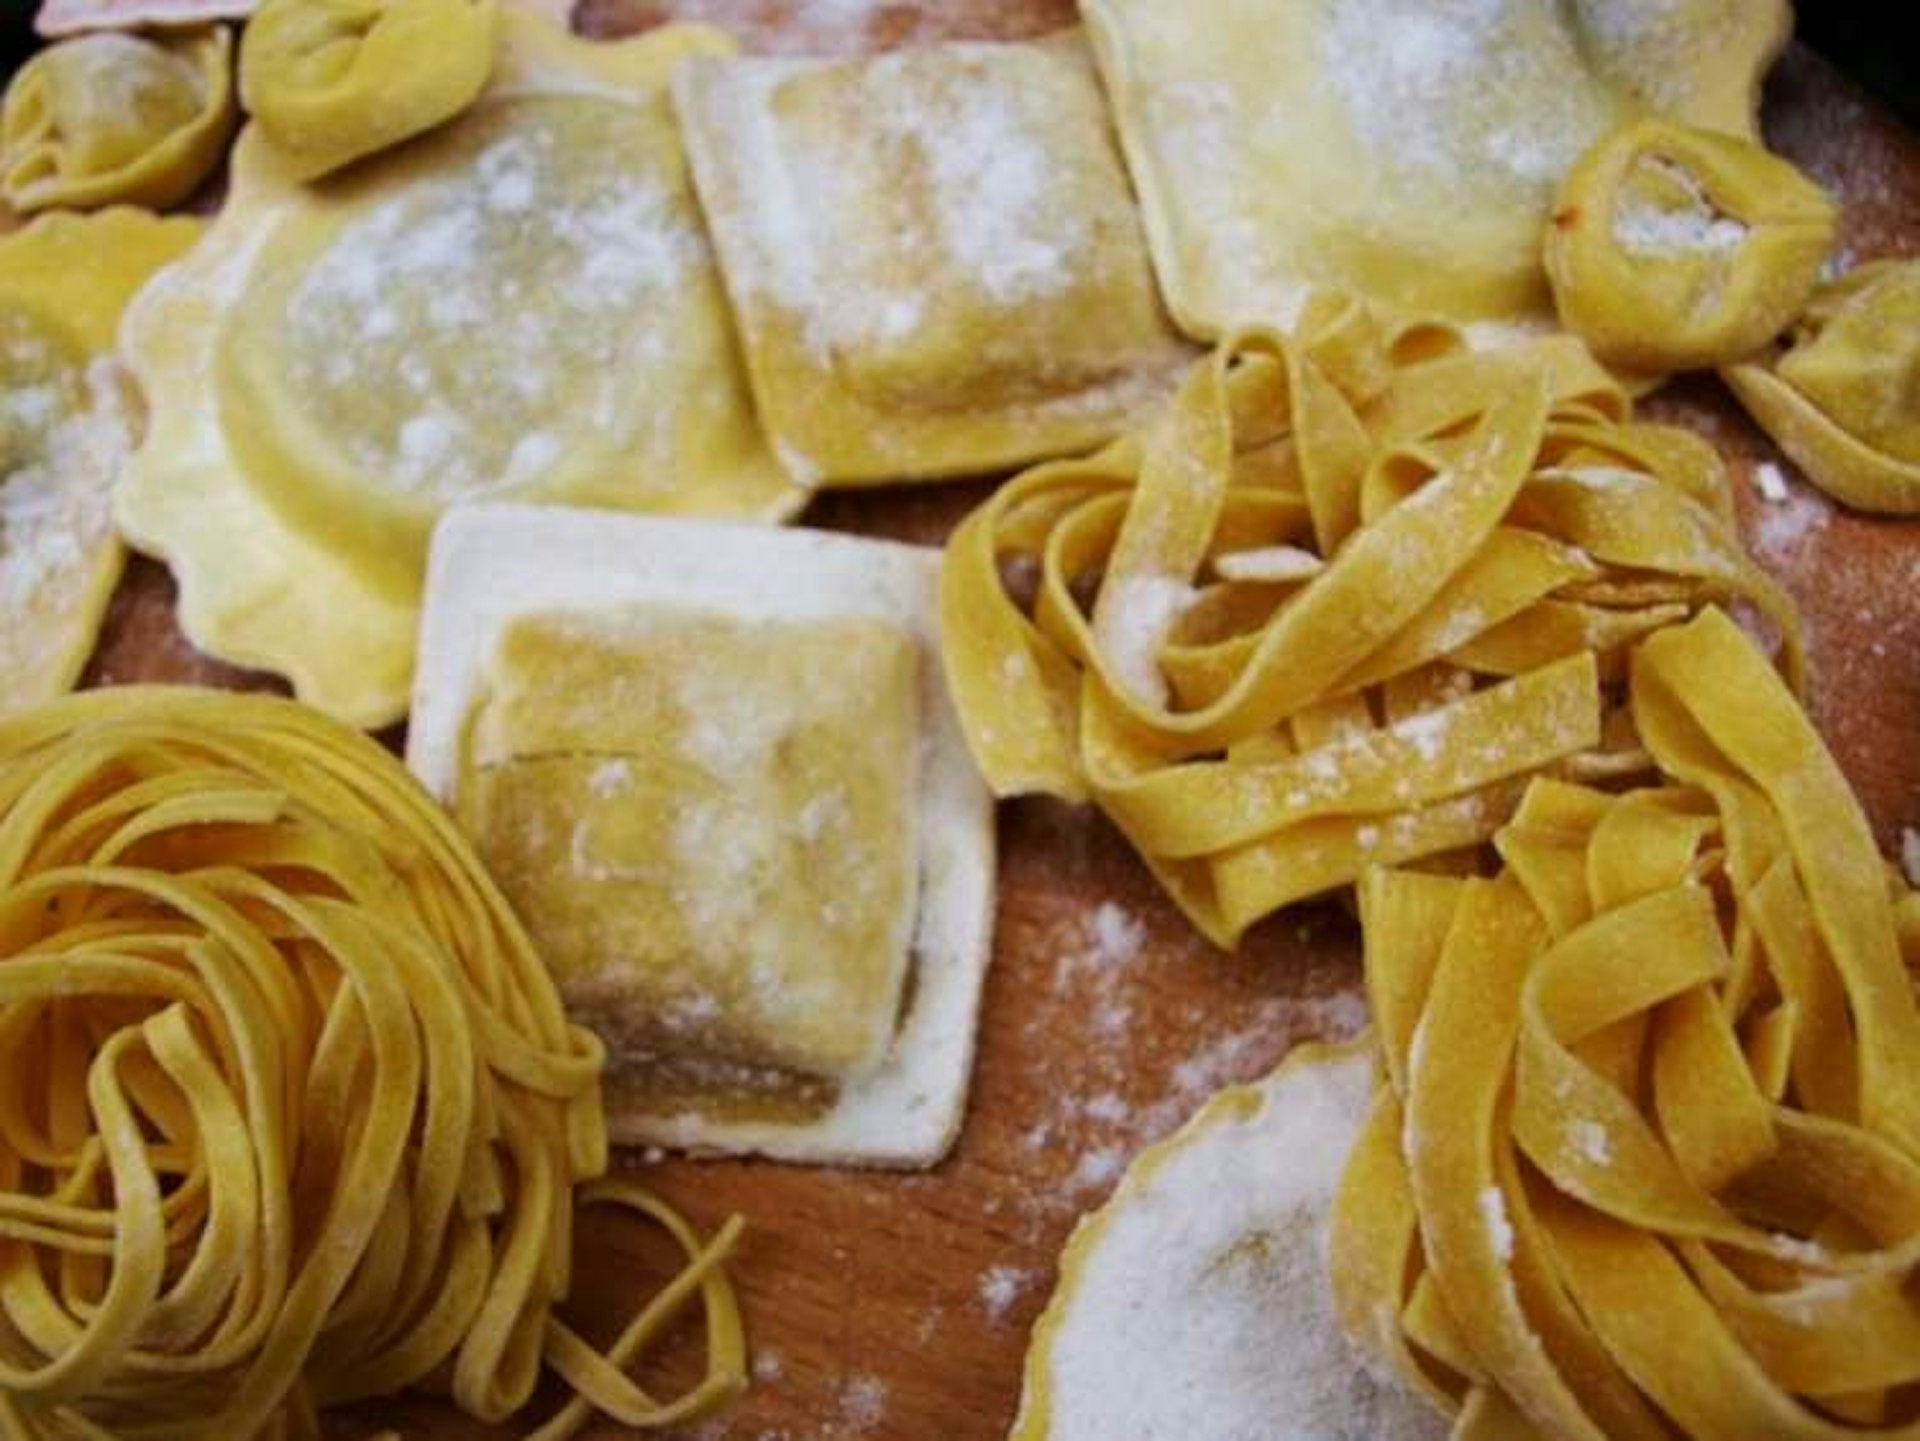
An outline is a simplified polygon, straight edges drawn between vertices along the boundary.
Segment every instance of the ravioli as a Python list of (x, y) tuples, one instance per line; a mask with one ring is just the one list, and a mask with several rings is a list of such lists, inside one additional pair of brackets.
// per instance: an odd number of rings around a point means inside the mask
[(194, 244), (198, 223), (114, 208), (94, 215), (52, 214), (0, 239), (0, 615), (0, 715), (30, 708), (73, 686), (91, 650), (125, 557), (112, 525), (110, 489), (136, 437), (137, 413), (111, 355), (116, 323), (129, 296), (154, 271)]
[(473, 722), (460, 785), (459, 814), (582, 1018), (605, 1037), (627, 1068), (745, 1078), (749, 1089), (782, 1092), (794, 1076), (834, 1081), (871, 1069), (887, 1056), (901, 1002), (915, 905), (917, 683), (913, 642), (896, 626), (866, 618), (746, 622), (711, 613), (645, 605), (604, 611), (532, 613), (503, 629)]
[(1168, 388), (1174, 369), (1189, 357), (1161, 312), (1139, 223), (1083, 41), (1072, 34), (1033, 44), (951, 44), (847, 61), (768, 59), (699, 60), (676, 76), (675, 95), (703, 205), (711, 222), (763, 416), (791, 473), (810, 482), (853, 485), (983, 472), (1043, 456), (1087, 449), (1110, 437)]
[(145, 295), (126, 326), (128, 358), (151, 398), (153, 425), (116, 499), (119, 524), (132, 542), (169, 560), (181, 582), (183, 626), (196, 645), (219, 657), (288, 674), (302, 699), (361, 726), (385, 725), (405, 713), (426, 537), (442, 510), (482, 497), (763, 519), (789, 516), (805, 498), (774, 463), (757, 426), (662, 84), (676, 62), (729, 45), (712, 29), (673, 26), (615, 46), (577, 41), (538, 17), (512, 8), (501, 15), (501, 49), (487, 93), (456, 122), (311, 187), (298, 184), (251, 127), (236, 148), (232, 196), (199, 253)]
[(222, 27), (157, 39), (110, 33), (78, 37), (44, 48), (23, 66), (8, 85), (0, 125), (0, 197), (17, 210), (32, 211), (52, 206), (90, 208), (121, 201), (163, 210), (188, 199), (219, 163), (236, 122), (230, 33)]
[(1606, 0), (1563, 6), (1532, 0), (1211, 0), (1176, 6), (1152, 0), (1089, 0), (1084, 13), (1142, 205), (1157, 271), (1173, 315), (1191, 334), (1212, 338), (1240, 324), (1292, 324), (1313, 287), (1341, 288), (1389, 305), (1465, 321), (1546, 323), (1552, 312), (1539, 257), (1540, 235), (1556, 182), (1582, 151), (1618, 122), (1647, 111), (1752, 138), (1759, 77), (1788, 35), (1788, 8), (1778, 0), (1685, 0), (1661, 6)]
[(610, 1132), (626, 1143), (765, 1154), (793, 1161), (913, 1167), (936, 1163), (954, 1142), (965, 1107), (994, 908), (992, 802), (970, 760), (938, 667), (937, 552), (829, 533), (485, 503), (453, 510), (435, 530), (408, 747), (408, 765), (468, 829), (556, 971), (568, 1006), (606, 1041)]

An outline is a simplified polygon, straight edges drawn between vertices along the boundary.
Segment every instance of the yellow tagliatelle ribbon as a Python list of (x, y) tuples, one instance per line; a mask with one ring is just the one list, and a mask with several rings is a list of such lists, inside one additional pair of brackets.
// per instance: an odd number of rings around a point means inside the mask
[[(79, 694), (0, 725), (0, 1438), (218, 1438), (314, 1436), (318, 1408), (429, 1383), (472, 1415), (499, 1422), (527, 1403), (545, 1363), (579, 1393), (534, 1435), (559, 1441), (599, 1409), (628, 1425), (666, 1425), (700, 1415), (744, 1384), (742, 1327), (723, 1265), (740, 1229), (736, 1218), (705, 1242), (643, 1189), (607, 1177), (597, 1041), (565, 1018), (553, 983), (465, 840), (388, 753), (337, 723), (279, 699), (153, 688)], [(625, 1205), (662, 1225), (687, 1263), (603, 1356), (553, 1314), (569, 1290), (575, 1204)], [(650, 1398), (621, 1369), (697, 1297), (706, 1312), (708, 1375), (672, 1402)]]
[(1915, 1437), (1911, 1389), (1920, 1379), (1920, 1314), (1911, 1283), (1920, 1260), (1920, 1012), (1915, 1003), (1913, 901), (1879, 858), (1865, 816), (1796, 700), (1733, 623), (1714, 609), (1646, 641), (1632, 658), (1631, 711), (1666, 783), (1618, 794), (1541, 779), (1494, 842), (1506, 866), (1494, 880), (1376, 871), (1361, 886), (1368, 986), (1384, 1050), (1383, 1078), (1336, 1207), (1331, 1268), (1346, 1327), (1459, 1418), (1457, 1438), (1726, 1438)]
[(63, 40), (37, 53), (9, 82), (0, 116), (0, 198), (23, 212), (55, 207), (93, 208), (117, 202), (165, 209), (187, 200), (219, 164), (237, 121), (230, 31), (218, 26), (157, 39), (109, 31)]
[[(1276, 907), (1350, 883), (1367, 867), (1476, 846), (1509, 818), (1525, 777), (1553, 765), (1608, 772), (1645, 763), (1625, 713), (1602, 707), (1632, 641), (1713, 601), (1747, 601), (1782, 632), (1788, 673), (1798, 676), (1797, 626), (1790, 602), (1747, 559), (1732, 528), (1724, 469), (1709, 445), (1680, 430), (1630, 421), (1628, 398), (1577, 342), (1562, 336), (1494, 353), (1469, 353), (1445, 326), (1385, 324), (1361, 306), (1321, 297), (1291, 340), (1262, 329), (1239, 333), (1193, 369), (1163, 416), (1091, 458), (1039, 466), (1009, 483), (955, 531), (943, 571), (943, 645), (949, 679), (975, 756), (996, 793), (1092, 798), (1120, 825), (1198, 927), (1223, 946)], [(1016, 599), (1021, 564), (1030, 568), (1034, 600)]]
[(1792, 165), (1745, 138), (1644, 118), (1610, 133), (1570, 170), (1561, 185), (1544, 245), (1544, 263), (1560, 318), (1605, 362), (1643, 373), (1698, 368), (1736, 361), (1769, 343), (1800, 315), (1831, 247), (1839, 216), (1831, 199)]
[(1728, 368), (1722, 375), (1756, 421), (1818, 485), (1848, 504), (1870, 512), (1920, 514), (1920, 307), (1920, 260), (1873, 262), (1856, 268), (1818, 291), (1785, 352)]

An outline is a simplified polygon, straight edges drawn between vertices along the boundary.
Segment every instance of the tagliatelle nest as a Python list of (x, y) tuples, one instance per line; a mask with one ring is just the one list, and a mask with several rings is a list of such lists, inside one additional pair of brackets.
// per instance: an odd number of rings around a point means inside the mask
[(1495, 843), (1507, 868), (1491, 880), (1377, 871), (1361, 887), (1368, 992), (1384, 1055), (1383, 1077), (1336, 1203), (1331, 1273), (1345, 1326), (1458, 1419), (1461, 1438), (1837, 1438), (1910, 1436), (1920, 1366), (1920, 1315), (1912, 1291), (1920, 1244), (1920, 1017), (1911, 965), (1920, 959), (1920, 900), (1881, 863), (1865, 816), (1796, 700), (1727, 617), (1712, 611), (1644, 642), (1632, 660), (1633, 713), (1664, 782), (1619, 794), (1540, 780)]
[[(443, 1388), (472, 1416), (503, 1421), (529, 1400), (544, 1363), (579, 1393), (534, 1434), (558, 1441), (599, 1409), (632, 1426), (694, 1417), (744, 1384), (742, 1333), (722, 1263), (738, 1232), (737, 1220), (706, 1242), (640, 1188), (607, 1179), (598, 1041), (566, 1020), (551, 979), (465, 841), (391, 756), (360, 735), (287, 701), (200, 691), (136, 689), (82, 694), (0, 724), (0, 1241), (0, 1433), (10, 1437), (237, 1438), (316, 1435), (316, 1409), (421, 1384)], [(595, 1202), (629, 1206), (661, 1223), (688, 1261), (603, 1357), (553, 1313), (570, 1288), (574, 1208)], [(706, 1310), (709, 1374), (685, 1397), (659, 1404), (620, 1371), (696, 1295)]]
[[(1442, 324), (1389, 325), (1356, 303), (1320, 296), (1293, 337), (1247, 330), (1195, 366), (1162, 416), (1091, 458), (1041, 465), (1009, 483), (961, 525), (949, 545), (943, 578), (943, 641), (948, 674), (976, 759), (997, 793), (1091, 798), (1120, 826), (1199, 929), (1224, 946), (1278, 907), (1352, 883), (1366, 869), (1475, 848), (1510, 818), (1529, 777), (1551, 768), (1570, 775), (1625, 774), (1648, 764), (1617, 694), (1631, 644), (1711, 603), (1747, 603), (1781, 634), (1786, 669), (1799, 676), (1798, 623), (1790, 600), (1747, 558), (1734, 528), (1724, 466), (1710, 445), (1684, 430), (1634, 421), (1622, 388), (1568, 336), (1478, 353)], [(1012, 582), (1023, 564), (1036, 582), (1031, 601)]]

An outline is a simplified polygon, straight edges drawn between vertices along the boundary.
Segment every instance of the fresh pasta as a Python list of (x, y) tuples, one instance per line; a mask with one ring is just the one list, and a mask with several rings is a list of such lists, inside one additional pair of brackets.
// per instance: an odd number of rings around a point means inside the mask
[(1723, 370), (1723, 377), (1752, 416), (1813, 481), (1845, 503), (1867, 511), (1892, 514), (1920, 514), (1920, 399), (1911, 380), (1920, 361), (1920, 260), (1870, 262), (1854, 269), (1818, 290), (1785, 350), (1751, 359)]
[(1041, 465), (1007, 484), (955, 531), (943, 571), (943, 641), (949, 677), (975, 756), (995, 792), (1092, 799), (1116, 821), (1199, 929), (1225, 947), (1271, 910), (1352, 883), (1369, 864), (1410, 861), (1481, 844), (1510, 817), (1527, 777), (1550, 767), (1592, 776), (1645, 766), (1630, 714), (1610, 702), (1632, 642), (1713, 602), (1749, 604), (1779, 632), (1787, 674), (1799, 677), (1798, 627), (1790, 601), (1748, 560), (1733, 529), (1724, 469), (1709, 445), (1677, 429), (1632, 421), (1627, 395), (1576, 341), (1563, 336), (1476, 354), (1444, 325), (1386, 323), (1362, 305), (1322, 295), (1291, 338), (1258, 328), (1235, 335), (1189, 373), (1171, 405), (1151, 423), (1090, 458)]
[(1659, 767), (1660, 783), (1614, 793), (1542, 778), (1494, 841), (1505, 868), (1491, 880), (1376, 870), (1360, 886), (1368, 990), (1385, 1064), (1335, 1209), (1331, 1272), (1346, 1329), (1458, 1418), (1455, 1437), (1657, 1438), (1911, 1437), (1913, 1384), (1920, 1379), (1920, 1313), (1910, 1285), (1920, 1254), (1920, 1016), (1914, 990), (1913, 898), (1879, 859), (1865, 816), (1796, 700), (1734, 623), (1712, 608), (1643, 642), (1632, 659), (1631, 704), (1638, 734)]
[[(83, 1437), (144, 1441), (316, 1436), (319, 1410), (362, 1397), (431, 1384), (476, 1418), (498, 1423), (519, 1412), (548, 1366), (577, 1394), (532, 1435), (560, 1441), (598, 1410), (631, 1427), (694, 1419), (744, 1385), (742, 1327), (723, 1264), (740, 1231), (737, 1218), (706, 1240), (636, 1184), (608, 1177), (597, 1040), (565, 1018), (555, 987), (518, 923), (452, 823), (376, 743), (282, 699), (146, 687), (85, 693), (0, 723), (0, 1360), (0, 1436), (12, 1441)], [(687, 1257), (683, 1268), (603, 1355), (554, 1314), (570, 1287), (575, 1205), (625, 1206), (660, 1224)], [(656, 1401), (623, 1371), (695, 1299), (705, 1310), (708, 1374), (679, 1398)]]
[(498, 24), (497, 0), (265, 0), (246, 28), (241, 54), (240, 85), (247, 108), (271, 143), (281, 165), (298, 180), (311, 181), (446, 122), (470, 106), (485, 88), (494, 65)]
[(221, 162), (239, 117), (232, 79), (232, 39), (227, 28), (216, 26), (153, 38), (110, 32), (68, 38), (37, 53), (12, 77), (0, 113), (0, 199), (23, 213), (53, 207), (94, 208), (119, 202), (163, 209), (185, 202)]
[(1800, 315), (1832, 247), (1839, 214), (1831, 199), (1792, 165), (1745, 138), (1645, 118), (1610, 133), (1575, 164), (1561, 184), (1544, 245), (1544, 262), (1560, 319), (1604, 361), (1644, 373), (1703, 367), (1739, 360), (1771, 342)]

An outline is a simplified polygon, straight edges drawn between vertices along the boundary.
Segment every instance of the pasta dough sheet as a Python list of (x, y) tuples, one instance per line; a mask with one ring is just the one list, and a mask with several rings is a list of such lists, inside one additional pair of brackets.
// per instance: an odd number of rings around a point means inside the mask
[(1580, 153), (1620, 120), (1650, 110), (1741, 135), (1754, 135), (1759, 78), (1785, 40), (1791, 20), (1782, 0), (1693, 0), (1657, 7), (1616, 0), (1559, 5), (1533, 0), (1205, 0), (1176, 6), (1150, 0), (1090, 0), (1084, 11), (1143, 208), (1158, 274), (1172, 312), (1189, 333), (1212, 338), (1240, 324), (1291, 324), (1313, 287), (1337, 287), (1402, 308), (1483, 322), (1549, 321), (1552, 309), (1540, 263), (1540, 236), (1555, 184)]
[(676, 78), (675, 95), (704, 208), (712, 225), (763, 416), (791, 473), (809, 483), (862, 484), (984, 472), (1030, 459), (1088, 448), (1112, 436), (1165, 390), (1186, 355), (1159, 306), (1143, 237), (1084, 41), (1075, 33), (1029, 44), (950, 44), (849, 61), (738, 58), (695, 62)]
[(936, 552), (827, 534), (487, 504), (452, 511), (435, 533), (408, 745), (409, 765), (471, 828), (545, 943), (570, 1006), (609, 1042), (609, 1125), (621, 1141), (839, 1163), (915, 1166), (936, 1162), (953, 1141), (965, 1106), (977, 1009), (990, 949), (993, 879), (992, 803), (968, 756), (937, 664)]

